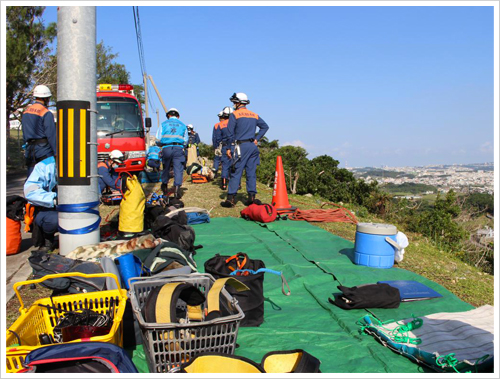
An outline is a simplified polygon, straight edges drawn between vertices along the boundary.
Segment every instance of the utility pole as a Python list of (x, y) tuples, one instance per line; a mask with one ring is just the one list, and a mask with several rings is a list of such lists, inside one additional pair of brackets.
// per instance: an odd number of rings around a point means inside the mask
[(148, 76), (158, 96), (165, 112), (165, 114), (166, 114), (168, 110), (167, 109), (159, 92), (153, 80), (151, 75)]
[(98, 208), (99, 202), (97, 164), (96, 95), (96, 6), (60, 6), (58, 10), (57, 33), (58, 97), (57, 106), (58, 150), (56, 159), (58, 174), (58, 210), (60, 255), (66, 255), (79, 246), (100, 243), (99, 223), (100, 219)]
[[(146, 118), (150, 117), (149, 116), (148, 105), (148, 98), (147, 81), (147, 77), (145, 73), (143, 75), (144, 86), (145, 100), (145, 106)], [(146, 151), (147, 151), (150, 141), (150, 137), (149, 130), (147, 130), (146, 139)]]

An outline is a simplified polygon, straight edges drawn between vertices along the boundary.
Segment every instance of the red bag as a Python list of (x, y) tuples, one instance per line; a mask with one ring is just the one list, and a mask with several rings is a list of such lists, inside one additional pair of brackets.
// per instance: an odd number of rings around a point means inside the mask
[(277, 211), (275, 207), (269, 204), (251, 204), (240, 212), (241, 216), (247, 220), (251, 220), (266, 223), (275, 221), (277, 217)]
[(8, 216), (6, 219), (6, 236), (7, 246), (6, 255), (11, 255), (16, 254), (20, 252), (22, 239), (21, 230), (21, 225), (20, 221), (11, 220)]

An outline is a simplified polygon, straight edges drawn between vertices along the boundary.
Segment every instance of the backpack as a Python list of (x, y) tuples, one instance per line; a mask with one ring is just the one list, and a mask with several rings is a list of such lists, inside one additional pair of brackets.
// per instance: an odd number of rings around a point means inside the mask
[(190, 251), (194, 251), (195, 232), (193, 228), (187, 225), (183, 225), (164, 215), (160, 215), (153, 223), (152, 231), (155, 237), (164, 239), (175, 243), (185, 250)]
[(244, 219), (249, 220), (266, 223), (275, 221), (277, 217), (277, 211), (275, 207), (269, 204), (254, 204), (256, 203), (250, 205), (244, 209), (240, 213)]
[[(51, 274), (77, 272), (88, 274), (103, 273), (102, 269), (99, 264), (92, 262), (85, 262), (64, 257), (57, 254), (49, 254), (44, 251), (36, 250), (31, 253), (28, 261), (33, 270), (33, 274), (34, 280)], [(72, 294), (78, 294), (103, 290), (106, 282), (106, 278), (91, 278), (75, 277), (67, 276), (69, 277), (56, 278), (46, 280), (40, 284), (47, 288), (60, 292), (68, 292)]]
[(104, 342), (76, 342), (69, 344), (59, 344), (44, 346), (29, 352), (25, 359), (26, 370), (19, 371), (22, 373), (130, 373), (139, 373), (132, 360), (122, 348), (113, 344)]
[(183, 249), (175, 243), (169, 242), (163, 242), (147, 254), (141, 258), (142, 263), (145, 269), (150, 272), (151, 275), (155, 275), (163, 271), (170, 266), (173, 262), (177, 262), (181, 266), (190, 268), (184, 272), (188, 273), (197, 271), (197, 267), (191, 253)]

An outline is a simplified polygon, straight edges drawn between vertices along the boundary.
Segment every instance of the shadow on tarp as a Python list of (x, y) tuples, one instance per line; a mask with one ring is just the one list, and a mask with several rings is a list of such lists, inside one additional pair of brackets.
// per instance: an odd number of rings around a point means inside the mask
[(339, 253), (346, 256), (350, 259), (353, 264), (354, 262), (354, 256), (355, 252), (354, 248), (344, 248), (339, 251)]

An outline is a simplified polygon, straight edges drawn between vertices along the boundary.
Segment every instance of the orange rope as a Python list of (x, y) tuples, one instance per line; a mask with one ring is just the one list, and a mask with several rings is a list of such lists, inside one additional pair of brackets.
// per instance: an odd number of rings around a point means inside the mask
[(325, 205), (330, 205), (338, 207), (338, 209), (317, 209), (303, 210), (298, 209), (292, 214), (289, 217), (290, 220), (304, 220), (310, 222), (343, 222), (356, 224), (359, 222), (354, 215), (348, 210), (334, 203), (329, 203), (325, 202), (321, 204), (321, 208)]

